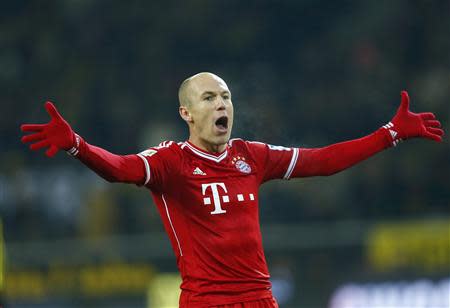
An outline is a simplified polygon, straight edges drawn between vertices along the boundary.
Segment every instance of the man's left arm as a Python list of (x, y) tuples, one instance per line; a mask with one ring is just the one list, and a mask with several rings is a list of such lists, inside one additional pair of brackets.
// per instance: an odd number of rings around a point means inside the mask
[(421, 113), (414, 113), (409, 110), (409, 97), (407, 91), (401, 91), (402, 98), (400, 106), (392, 121), (382, 127), (370, 135), (357, 139), (343, 142), (320, 148), (300, 148), (297, 162), (290, 177), (328, 176), (346, 169), (391, 146), (395, 146), (401, 141), (412, 138), (425, 138), (441, 142), (444, 132), (441, 128), (440, 122), (435, 118), (434, 114), (429, 112)]

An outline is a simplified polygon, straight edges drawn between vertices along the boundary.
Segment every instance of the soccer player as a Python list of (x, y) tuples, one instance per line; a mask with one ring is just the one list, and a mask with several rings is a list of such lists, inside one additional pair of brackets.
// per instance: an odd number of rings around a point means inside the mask
[(409, 111), (409, 96), (404, 90), (401, 94), (402, 100), (397, 112), (392, 121), (365, 137), (320, 148), (295, 148), (269, 145), (264, 143), (230, 138), (234, 117), (230, 89), (221, 78), (211, 73), (199, 73), (185, 80), (179, 88), (179, 114), (189, 127), (190, 139), (184, 142), (165, 141), (138, 154), (126, 155), (116, 155), (88, 143), (73, 131), (51, 102), (44, 104), (52, 120), (46, 124), (27, 124), (20, 126), (23, 131), (33, 133), (23, 137), (22, 142), (33, 142), (29, 148), (36, 150), (48, 147), (45, 155), (52, 157), (60, 150), (65, 150), (108, 181), (115, 182), (133, 183), (148, 188), (151, 192), (172, 245), (182, 279), (180, 302), (180, 307), (279, 307), (272, 295), (268, 269), (263, 251), (258, 212), (258, 192), (260, 185), (269, 180), (331, 175), (347, 168), (383, 150), (396, 145), (402, 140), (417, 137), (442, 141), (443, 131), (439, 122), (432, 113), (413, 113)]

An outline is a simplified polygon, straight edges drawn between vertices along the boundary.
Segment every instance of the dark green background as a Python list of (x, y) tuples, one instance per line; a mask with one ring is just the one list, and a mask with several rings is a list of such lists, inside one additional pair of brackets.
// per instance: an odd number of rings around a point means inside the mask
[[(1, 1), (0, 6), (0, 210), (7, 244), (73, 238), (103, 237), (162, 231), (162, 225), (147, 193), (130, 186), (105, 184), (64, 153), (52, 160), (30, 151), (20, 141), (19, 124), (48, 121), (42, 103), (52, 100), (78, 133), (88, 141), (117, 153), (136, 153), (163, 140), (185, 140), (188, 131), (178, 115), (177, 89), (184, 78), (201, 71), (211, 71), (223, 77), (232, 91), (235, 110), (235, 124), (233, 136), (287, 146), (317, 147), (366, 135), (390, 120), (399, 104), (401, 89), (409, 90), (412, 111), (433, 111), (449, 132), (450, 60), (450, 1), (205, 1)], [(261, 220), (263, 226), (320, 223), (349, 220), (360, 222), (417, 218), (449, 217), (449, 145), (447, 137), (442, 144), (421, 140), (410, 140), (334, 177), (270, 183), (261, 191)], [(362, 241), (350, 247), (343, 246), (290, 250), (267, 249), (269, 265), (288, 258), (295, 275), (298, 297), (290, 304), (324, 307), (332, 290), (340, 283), (353, 279), (379, 279), (375, 273), (364, 275), (365, 261)], [(407, 271), (392, 278), (421, 277), (421, 272)], [(438, 272), (425, 275), (440, 277), (449, 273)]]

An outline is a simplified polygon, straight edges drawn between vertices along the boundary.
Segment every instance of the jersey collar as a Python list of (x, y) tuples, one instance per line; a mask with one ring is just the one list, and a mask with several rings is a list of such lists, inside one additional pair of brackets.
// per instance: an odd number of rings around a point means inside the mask
[(211, 153), (203, 150), (197, 147), (188, 141), (186, 141), (182, 146), (182, 148), (187, 148), (193, 153), (203, 158), (214, 161), (218, 163), (220, 162), (227, 157), (228, 153), (228, 144), (227, 146), (223, 152), (219, 153)]

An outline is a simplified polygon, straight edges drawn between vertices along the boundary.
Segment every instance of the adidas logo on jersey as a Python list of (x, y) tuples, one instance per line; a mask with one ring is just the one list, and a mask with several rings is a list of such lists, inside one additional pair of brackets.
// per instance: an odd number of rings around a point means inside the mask
[(393, 131), (394, 125), (392, 122), (390, 122), (382, 127), (389, 131), (390, 135), (392, 139), (392, 145), (394, 146), (399, 145), (397, 144), (403, 140), (399, 138), (396, 139), (397, 135), (398, 137), (398, 132), (394, 130)]
[(198, 167), (197, 166), (193, 172), (193, 175), (206, 175), (206, 173), (205, 173)]
[(391, 135), (391, 136), (394, 140), (397, 135), (397, 132), (393, 130), (390, 129), (389, 131)]

